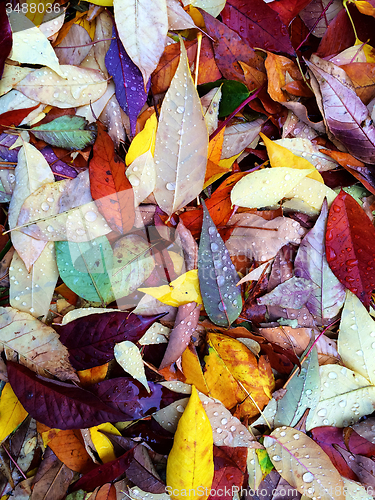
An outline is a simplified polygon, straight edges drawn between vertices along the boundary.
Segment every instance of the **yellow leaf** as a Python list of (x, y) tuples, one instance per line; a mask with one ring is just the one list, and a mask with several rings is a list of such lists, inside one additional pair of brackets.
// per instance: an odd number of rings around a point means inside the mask
[(196, 388), (192, 385), (192, 393), (182, 416), (179, 421), (176, 433), (175, 434), (173, 447), (168, 458), (166, 472), (167, 493), (171, 495), (172, 500), (182, 497), (205, 500), (208, 498), (211, 487), (214, 474), (213, 453), (213, 438), (211, 426), (198, 395)]
[(132, 141), (125, 159), (128, 166), (137, 158), (151, 149), (152, 156), (154, 155), (155, 143), (156, 132), (158, 123), (157, 118), (154, 112), (147, 120), (144, 127), (142, 131), (136, 135)]
[(90, 3), (101, 6), (105, 7), (112, 6), (113, 6), (113, 0), (90, 0)]
[(291, 151), (284, 147), (277, 144), (271, 140), (262, 133), (260, 134), (266, 146), (269, 159), (272, 167), (285, 167), (299, 169), (315, 169), (312, 173), (307, 176), (324, 184), (323, 179), (321, 175), (310, 162), (303, 158), (295, 155)]
[(86, 17), (82, 17), (75, 20), (74, 24), (76, 24), (80, 26), (86, 30), (92, 40), (93, 40), (95, 35), (96, 24), (97, 23), (88, 21)]
[(273, 205), (277, 203), (283, 198), (313, 170), (299, 170), (291, 168), (281, 168), (271, 169), (267, 168), (250, 173), (241, 179), (234, 187), (231, 192), (231, 201), (233, 205), (250, 208), (260, 208)]
[(51, 0), (39, 0), (36, 3), (35, 0), (26, 0), (27, 6), (28, 4), (27, 11), (25, 16), (33, 22), (37, 27), (42, 23), (45, 12), (47, 6), (50, 7), (52, 3)]
[(121, 436), (121, 433), (112, 424), (108, 423), (104, 423), (97, 426), (91, 427), (90, 432), (91, 439), (99, 456), (103, 463), (107, 463), (117, 458), (114, 452), (114, 448), (109, 438), (102, 433), (101, 430), (116, 435)]
[(158, 287), (146, 288), (140, 288), (137, 290), (148, 294), (165, 304), (176, 307), (192, 302), (196, 302), (198, 304), (203, 304), (202, 298), (200, 292), (198, 274), (198, 270), (194, 269), (183, 274), (173, 281), (168, 285), (163, 285)]
[(0, 399), (0, 442), (3, 442), (22, 422), (28, 414), (19, 401), (13, 391), (11, 386), (8, 382), (4, 387)]
[(290, 192), (285, 195), (288, 198), (295, 198), (301, 200), (305, 202), (312, 207), (316, 209), (320, 210), (325, 196), (326, 196), (329, 207), (337, 195), (337, 193), (328, 187), (321, 183), (313, 179), (304, 178), (296, 185), (293, 188)]

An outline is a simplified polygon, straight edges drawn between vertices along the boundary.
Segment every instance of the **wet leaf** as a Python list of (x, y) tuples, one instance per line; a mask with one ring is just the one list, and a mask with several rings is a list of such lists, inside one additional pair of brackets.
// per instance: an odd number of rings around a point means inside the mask
[(124, 174), (125, 170), (125, 165), (115, 153), (114, 146), (110, 137), (105, 131), (101, 124), (98, 129), (98, 136), (93, 148), (93, 156), (89, 165), (91, 194), (100, 212), (105, 218), (112, 229), (122, 234), (128, 232), (133, 226), (135, 217), (134, 210), (134, 199), (133, 191), (130, 184)]
[(91, 310), (91, 314), (78, 319), (58, 328), (59, 335), (62, 343), (68, 348), (71, 362), (75, 368), (80, 370), (89, 368), (100, 365), (114, 358), (113, 348), (116, 343), (126, 340), (133, 342), (137, 342), (154, 322), (163, 315), (150, 316), (144, 317), (123, 312), (105, 312), (101, 314), (92, 314)]
[(43, 499), (50, 495), (57, 499), (62, 499), (66, 492), (69, 485), (73, 478), (74, 473), (64, 464), (60, 461), (50, 449), (47, 449), (42, 464), (34, 478), (34, 485), (32, 494), (35, 498), (39, 498)]
[(354, 199), (344, 191), (341, 191), (331, 207), (328, 218), (326, 237), (326, 253), (328, 264), (335, 275), (343, 285), (357, 295), (364, 305), (368, 308), (372, 291), (375, 286), (375, 277), (373, 263), (373, 250), (375, 242), (375, 230), (364, 211)]
[[(156, 184), (154, 195), (161, 209), (169, 215), (193, 200), (202, 190), (204, 181), (208, 146), (208, 134), (199, 98), (193, 83), (189, 68), (185, 46), (181, 40), (180, 44), (181, 50), (180, 61), (162, 105), (156, 139), (155, 150)], [(193, 128), (189, 124), (193, 123)]]
[[(343, 488), (343, 482), (338, 472), (334, 467), (329, 458), (319, 446), (310, 438), (301, 432), (290, 427), (283, 426), (276, 429), (270, 435), (265, 437), (264, 444), (271, 459), (276, 469), (284, 479), (301, 493), (311, 496), (316, 495), (321, 496), (323, 500), (336, 499), (344, 500), (345, 496)], [(333, 490), (333, 485), (338, 486), (337, 490)]]
[(84, 118), (77, 116), (65, 115), (45, 124), (35, 127), (31, 130), (35, 137), (43, 140), (49, 144), (66, 149), (75, 150), (84, 149), (85, 147), (94, 143), (96, 136), (96, 125), (90, 124)]
[(87, 242), (77, 243), (66, 241), (60, 241), (55, 243), (57, 260), (60, 276), (69, 288), (83, 298), (89, 301), (105, 304), (112, 302), (114, 298), (112, 290), (110, 274), (111, 274), (113, 253), (107, 237), (103, 236)]
[[(116, 88), (116, 97), (121, 107), (128, 115), (130, 120), (132, 135), (135, 135), (136, 129), (135, 129), (137, 117), (146, 101), (147, 95), (145, 91), (145, 83), (148, 92), (150, 85), (147, 79), (144, 83), (140, 67), (136, 65), (138, 61), (132, 61), (124, 47), (123, 33), (121, 25), (117, 24), (120, 37), (114, 27), (113, 32), (113, 39), (105, 58), (105, 63), (109, 73), (113, 78)], [(120, 9), (124, 7), (121, 4), (124, 0), (117, 0)], [(129, 46), (129, 31), (128, 33), (126, 45)], [(131, 16), (128, 16), (128, 23), (132, 24)], [(139, 2), (134, 2), (134, 7)], [(128, 2), (130, 7), (131, 2)]]
[(114, 346), (114, 356), (117, 362), (121, 365), (124, 370), (128, 373), (135, 379), (142, 383), (142, 385), (146, 388), (147, 392), (151, 392), (148, 385), (143, 362), (141, 354), (139, 350), (136, 345), (129, 341), (124, 341), (119, 343)]
[(6, 7), (4, 3), (0, 8), (1, 9), (0, 14), (0, 32), (4, 35), (2, 39), (0, 47), (1, 47), (0, 70), (0, 79), (3, 75), (4, 67), (6, 58), (8, 57), (12, 49), (12, 33), (10, 24), (6, 12)]
[[(174, 444), (167, 461), (167, 486), (171, 488), (172, 498), (178, 498), (181, 493), (176, 495), (173, 490), (181, 491), (196, 490), (203, 487), (203, 492), (206, 488), (210, 491), (214, 474), (213, 451), (212, 452), (213, 441), (211, 427), (208, 418), (200, 401), (197, 391), (193, 385), (191, 395), (188, 403), (178, 425), (174, 440)], [(207, 494), (201, 497), (205, 500), (209, 495)]]
[(345, 299), (344, 291), (344, 287), (337, 279), (329, 268), (325, 254), (324, 240), (328, 210), (326, 203), (324, 203), (319, 217), (314, 226), (304, 238), (301, 244), (295, 259), (294, 267), (296, 276), (312, 280), (317, 287), (312, 292), (306, 303), (309, 310), (316, 318), (319, 324), (326, 324), (339, 313)]
[(240, 291), (236, 285), (238, 281), (238, 275), (229, 257), (229, 253), (208, 212), (206, 205), (202, 201), (203, 209), (203, 222), (198, 255), (198, 266), (199, 284), (201, 291), (204, 306), (207, 313), (213, 323), (223, 326), (230, 326), (239, 315), (242, 309), (242, 301)]

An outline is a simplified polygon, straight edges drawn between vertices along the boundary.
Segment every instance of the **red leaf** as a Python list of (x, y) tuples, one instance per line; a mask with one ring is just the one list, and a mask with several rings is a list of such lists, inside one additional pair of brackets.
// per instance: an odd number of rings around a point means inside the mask
[(73, 367), (78, 370), (82, 370), (103, 364), (114, 358), (113, 352), (114, 344), (125, 340), (136, 342), (143, 336), (146, 331), (155, 321), (163, 316), (163, 314), (143, 317), (138, 315), (118, 312), (107, 312), (109, 313), (93, 314), (77, 319), (63, 326), (57, 328), (62, 343), (68, 348), (70, 356), (70, 361)]
[(286, 53), (293, 56), (295, 52), (291, 44), (286, 26), (281, 21), (277, 13), (273, 10), (262, 0), (228, 0), (221, 14), (224, 23), (243, 37), (249, 43), (250, 47), (260, 48), (271, 51)]
[(125, 418), (123, 413), (110, 407), (95, 395), (88, 391), (70, 384), (47, 379), (39, 376), (24, 366), (8, 361), (7, 365), (9, 382), (21, 403), (34, 419), (52, 428), (65, 429), (79, 429), (94, 426), (106, 422), (116, 422)]
[[(230, 447), (220, 447), (214, 446), (214, 465), (215, 471), (211, 490), (215, 491), (218, 493), (209, 496), (209, 500), (222, 499), (232, 500), (234, 488), (238, 488), (239, 492), (243, 484), (246, 471), (247, 455), (247, 448), (241, 447), (232, 448)], [(220, 495), (218, 494), (221, 489), (225, 493)]]
[(8, 111), (0, 115), (0, 133), (3, 133), (4, 130), (14, 125), (16, 126), (20, 124), (25, 117), (32, 111), (38, 107), (38, 105), (28, 108)]
[(98, 135), (95, 143), (93, 147), (93, 157), (90, 162), (89, 166), (91, 193), (101, 214), (105, 217), (111, 228), (119, 233), (124, 234), (130, 230), (133, 226), (135, 216), (134, 203), (134, 197), (132, 187), (125, 174), (125, 166), (115, 153), (113, 141), (105, 131), (103, 126), (98, 121)]
[(267, 4), (269, 7), (279, 14), (281, 21), (288, 27), (290, 23), (299, 13), (299, 12), (311, 2), (311, 0), (278, 0)]
[(122, 475), (128, 468), (133, 458), (134, 452), (134, 448), (132, 448), (117, 459), (99, 466), (83, 476), (71, 486), (69, 491), (73, 492), (81, 489), (88, 492), (92, 491), (96, 488), (110, 482), (114, 481)]
[(353, 292), (368, 309), (372, 291), (375, 287), (375, 229), (365, 212), (351, 196), (342, 190), (333, 202), (329, 212), (326, 236), (326, 252), (327, 260), (332, 271), (342, 284)]
[(0, 7), (0, 31), (1, 35), (0, 48), (0, 78), (2, 77), (4, 69), (5, 60), (9, 55), (11, 51), (12, 47), (12, 32), (8, 17), (6, 11), (8, 6), (5, 2), (1, 2)]

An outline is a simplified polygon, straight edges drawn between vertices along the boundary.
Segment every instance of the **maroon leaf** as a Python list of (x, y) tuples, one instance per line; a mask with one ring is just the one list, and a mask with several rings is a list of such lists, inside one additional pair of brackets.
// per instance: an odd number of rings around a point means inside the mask
[(12, 32), (6, 10), (7, 10), (7, 6), (6, 2), (0, 2), (0, 31), (1, 35), (0, 48), (0, 78), (2, 77), (6, 58), (8, 57), (11, 51), (12, 47)]
[(133, 314), (117, 312), (107, 312), (109, 313), (93, 314), (77, 319), (57, 329), (62, 343), (68, 348), (70, 356), (70, 361), (73, 367), (78, 370), (83, 370), (106, 363), (114, 357), (113, 350), (115, 344), (125, 340), (136, 342), (143, 336), (146, 331), (157, 319), (161, 318), (164, 314), (145, 317)]
[(117, 459), (99, 466), (83, 476), (69, 488), (71, 493), (80, 489), (89, 492), (102, 485), (114, 481), (126, 472), (133, 458), (134, 452), (134, 448), (131, 449)]
[(351, 196), (342, 190), (333, 202), (329, 212), (326, 236), (326, 253), (328, 264), (335, 275), (344, 286), (352, 291), (368, 309), (372, 291), (375, 287), (375, 229), (365, 212)]
[(121, 412), (124, 419), (124, 413), (127, 419), (133, 420), (145, 417), (153, 413), (186, 396), (179, 393), (173, 392), (159, 384), (148, 382), (151, 393), (148, 393), (141, 383), (129, 377), (121, 377), (113, 379), (106, 380), (90, 386), (90, 391), (103, 401), (115, 412)]
[(34, 419), (52, 428), (65, 429), (77, 429), (94, 426), (106, 422), (115, 422), (124, 419), (124, 414), (117, 410), (106, 405), (99, 397), (84, 389), (73, 385), (44, 378), (39, 376), (24, 366), (8, 361), (7, 364), (9, 381), (20, 402)]
[(277, 13), (273, 10), (262, 0), (227, 0), (225, 7), (221, 14), (224, 23), (243, 37), (252, 48), (260, 48), (271, 51), (282, 52), (292, 55), (296, 54), (291, 44), (286, 26), (282, 23)]
[(337, 445), (335, 447), (342, 456), (364, 487), (369, 485), (372, 490), (375, 486), (375, 462), (369, 458), (359, 455), (351, 453), (345, 449)]
[(137, 440), (147, 443), (154, 451), (163, 455), (168, 455), (173, 445), (173, 434), (163, 428), (152, 417), (151, 420), (139, 421), (123, 430), (122, 434), (130, 438), (138, 438)]

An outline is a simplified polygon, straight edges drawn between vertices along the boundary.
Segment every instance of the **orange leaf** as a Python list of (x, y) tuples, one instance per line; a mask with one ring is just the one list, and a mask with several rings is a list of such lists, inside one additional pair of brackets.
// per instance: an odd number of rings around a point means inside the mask
[(123, 234), (129, 231), (133, 226), (135, 216), (134, 203), (134, 197), (132, 187), (125, 174), (125, 165), (116, 155), (114, 149), (114, 145), (111, 138), (105, 131), (103, 126), (98, 122), (98, 135), (95, 143), (93, 147), (93, 156), (89, 166), (91, 193), (101, 214), (105, 217), (108, 223), (112, 229)]
[(109, 363), (107, 363), (102, 365), (76, 372), (80, 380), (81, 386), (86, 387), (104, 380), (106, 376), (108, 371), (108, 367)]
[(72, 470), (84, 474), (93, 469), (95, 465), (85, 448), (83, 439), (79, 429), (66, 430), (52, 429), (38, 422), (37, 427), (38, 431), (42, 436), (44, 441), (52, 450), (59, 459), (68, 467)]
[(361, 100), (367, 105), (375, 96), (375, 63), (362, 62), (355, 62), (347, 64), (341, 66), (350, 78), (354, 86), (356, 93)]
[(116, 500), (117, 496), (117, 494), (115, 486), (111, 484), (107, 483), (100, 487), (100, 488), (96, 494), (95, 499), (96, 500)]
[(283, 56), (277, 55), (267, 51), (267, 58), (265, 64), (268, 77), (268, 93), (272, 99), (278, 102), (285, 102), (289, 100), (286, 92), (281, 89), (288, 83), (287, 77), (289, 81), (294, 80), (298, 81), (303, 80), (302, 76), (298, 68), (293, 61)]

